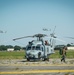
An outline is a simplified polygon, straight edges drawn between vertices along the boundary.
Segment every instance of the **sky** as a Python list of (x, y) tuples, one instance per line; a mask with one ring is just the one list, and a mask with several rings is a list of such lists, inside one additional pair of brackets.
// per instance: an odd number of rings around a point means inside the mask
[[(65, 41), (65, 42), (60, 41), (56, 40), (56, 44), (61, 44), (74, 43), (74, 40), (73, 39), (65, 38), (68, 37), (74, 37), (74, 0), (0, 0), (0, 30), (4, 31), (6, 33), (0, 33), (0, 45), (16, 45), (25, 46), (28, 42), (29, 41), (33, 40), (35, 38), (26, 38), (15, 41), (11, 40), (18, 37), (29, 36), (36, 34), (41, 33), (49, 35), (53, 32), (55, 26), (56, 26), (55, 33), (55, 34), (57, 37), (58, 38)], [(46, 32), (41, 29), (46, 28), (49, 30), (52, 30)], [(49, 40), (50, 40), (50, 38), (46, 38)]]

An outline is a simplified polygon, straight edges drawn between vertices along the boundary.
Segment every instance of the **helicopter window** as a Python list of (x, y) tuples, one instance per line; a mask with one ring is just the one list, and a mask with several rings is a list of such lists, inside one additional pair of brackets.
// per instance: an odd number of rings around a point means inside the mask
[(36, 50), (40, 50), (40, 46), (36, 46)]
[(29, 46), (28, 45), (27, 50), (31, 50), (31, 46)]
[(35, 50), (35, 46), (32, 46), (32, 50)]

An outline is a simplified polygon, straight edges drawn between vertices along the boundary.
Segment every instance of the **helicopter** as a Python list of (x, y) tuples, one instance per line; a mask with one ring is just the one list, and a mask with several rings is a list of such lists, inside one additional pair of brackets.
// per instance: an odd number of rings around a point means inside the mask
[(25, 38), (31, 37), (32, 38), (36, 37), (37, 39), (38, 40), (33, 40), (27, 43), (29, 44), (26, 46), (26, 52), (25, 50), (26, 54), (25, 56), (27, 60), (28, 61), (33, 60), (37, 60), (37, 59), (45, 61), (45, 60), (49, 60), (49, 56), (54, 53), (56, 53), (54, 51), (55, 43), (55, 39), (53, 38), (56, 38), (53, 33), (51, 34), (50, 35), (50, 43), (46, 40), (42, 39), (45, 37), (49, 37), (49, 36), (45, 34), (42, 34), (38, 33), (40, 34), (36, 34), (32, 36), (27, 36), (13, 39), (13, 41), (14, 41)]

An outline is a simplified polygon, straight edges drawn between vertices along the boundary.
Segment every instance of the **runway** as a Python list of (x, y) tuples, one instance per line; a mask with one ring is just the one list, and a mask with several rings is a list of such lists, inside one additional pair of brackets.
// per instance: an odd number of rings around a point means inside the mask
[(0, 72), (0, 74), (32, 74), (35, 73), (33, 74), (38, 73), (56, 73), (63, 72), (61, 73), (66, 72), (74, 72), (74, 70), (28, 70), (26, 71), (14, 71), (4, 72)]
[(53, 64), (52, 62), (52, 64), (49, 62), (42, 62), (44, 61), (40, 62), (27, 62), (23, 61), (21, 62), (18, 60), (10, 60), (6, 61), (4, 60), (0, 62), (0, 75), (5, 75), (3, 74), (7, 75), (11, 75), (9, 74), (15, 75), (19, 75), (17, 74), (22, 75), (27, 75), (25, 74), (32, 75), (67, 75), (65, 74), (70, 75), (74, 75), (74, 64), (69, 64), (71, 63), (67, 64), (69, 63), (58, 63), (60, 64), (57, 63)]

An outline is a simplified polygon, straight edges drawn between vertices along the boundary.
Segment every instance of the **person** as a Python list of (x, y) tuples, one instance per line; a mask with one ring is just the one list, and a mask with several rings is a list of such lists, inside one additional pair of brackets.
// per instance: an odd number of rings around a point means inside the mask
[(66, 52), (67, 48), (68, 47), (64, 46), (62, 52), (61, 63), (62, 61), (65, 62)]

